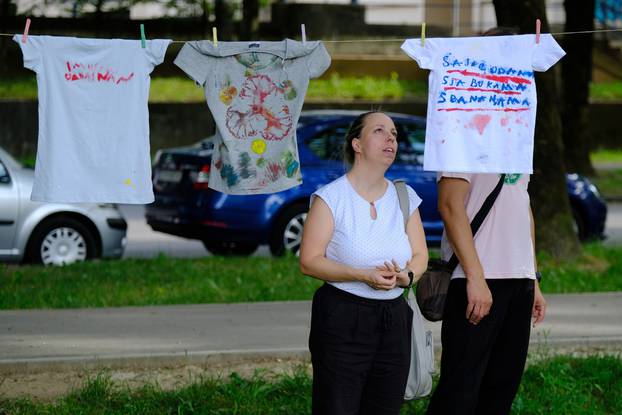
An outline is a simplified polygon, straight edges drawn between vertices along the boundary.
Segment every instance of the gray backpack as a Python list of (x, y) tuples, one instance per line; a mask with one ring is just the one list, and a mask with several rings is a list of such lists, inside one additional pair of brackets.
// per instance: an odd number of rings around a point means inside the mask
[[(404, 399), (409, 400), (424, 397), (430, 394), (432, 387), (432, 376), (435, 372), (434, 356), (434, 344), (431, 330), (426, 330), (423, 318), (417, 303), (413, 292), (413, 288), (409, 288), (407, 302), (413, 312), (410, 368), (405, 393)], [(406, 226), (409, 216), (409, 198), (404, 180), (394, 180), (393, 182), (397, 191), (400, 206), (404, 219), (404, 225)]]

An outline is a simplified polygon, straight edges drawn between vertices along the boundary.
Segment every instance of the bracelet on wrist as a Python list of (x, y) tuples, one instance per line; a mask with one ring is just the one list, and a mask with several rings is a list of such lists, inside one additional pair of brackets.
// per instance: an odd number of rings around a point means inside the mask
[(398, 286), (401, 288), (411, 288), (413, 283), (414, 277), (414, 273), (411, 271), (409, 269), (407, 274), (409, 278), (409, 282), (407, 286)]

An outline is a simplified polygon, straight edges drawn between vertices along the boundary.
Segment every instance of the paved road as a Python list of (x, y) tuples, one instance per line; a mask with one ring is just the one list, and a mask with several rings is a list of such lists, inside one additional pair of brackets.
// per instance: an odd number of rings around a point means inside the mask
[[(147, 258), (156, 256), (161, 252), (174, 257), (200, 257), (209, 255), (201, 242), (196, 240), (191, 240), (153, 231), (146, 223), (144, 216), (144, 207), (140, 205), (121, 205), (121, 209), (128, 222), (128, 242), (124, 257), (138, 257)], [(622, 203), (609, 203), (609, 212), (606, 226), (607, 244), (622, 244)], [(270, 256), (268, 246), (260, 246), (254, 255), (261, 256)]]
[[(144, 217), (144, 206), (140, 205), (120, 205), (120, 208), (128, 223), (128, 241), (124, 255), (125, 258), (147, 258), (154, 257), (161, 253), (174, 257), (196, 258), (210, 255), (201, 242), (197, 240), (192, 240), (154, 231), (148, 226)], [(258, 256), (270, 256), (268, 245), (259, 247), (255, 254)]]
[(622, 203), (608, 203), (608, 213), (605, 232), (607, 236), (605, 243), (611, 245), (622, 245)]
[(128, 239), (124, 255), (127, 258), (147, 258), (156, 256), (160, 253), (176, 257), (200, 257), (208, 254), (202, 243), (197, 240), (191, 240), (153, 231), (147, 224), (144, 215), (144, 206), (140, 205), (120, 205), (120, 208), (128, 223)]
[[(0, 311), (0, 373), (18, 373), (56, 368), (82, 367), (86, 364), (103, 364), (110, 367), (130, 366), (134, 364), (155, 365), (194, 364), (233, 360), (268, 358), (306, 357), (310, 315), (310, 303), (306, 301), (279, 302), (86, 309)], [(593, 294), (547, 295), (549, 309), (546, 321), (532, 333), (532, 347), (545, 342), (551, 347), (622, 347), (622, 293), (599, 293)], [(439, 344), (440, 324), (430, 323), (438, 348)]]

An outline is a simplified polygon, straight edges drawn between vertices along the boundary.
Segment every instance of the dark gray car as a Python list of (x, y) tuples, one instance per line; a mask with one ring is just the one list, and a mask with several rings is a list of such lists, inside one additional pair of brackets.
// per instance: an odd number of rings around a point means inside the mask
[(0, 261), (13, 262), (25, 261), (50, 265), (59, 265), (96, 258), (118, 258), (122, 256), (126, 242), (127, 223), (115, 204), (68, 204), (32, 202), (30, 198), (34, 177), (34, 170), (22, 166), (0, 147)]

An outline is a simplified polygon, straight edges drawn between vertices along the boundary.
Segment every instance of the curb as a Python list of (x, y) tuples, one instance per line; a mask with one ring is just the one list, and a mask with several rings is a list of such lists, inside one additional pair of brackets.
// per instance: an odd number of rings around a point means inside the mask
[(44, 372), (54, 372), (111, 369), (124, 369), (136, 367), (145, 368), (164, 368), (179, 367), (191, 365), (230, 365), (244, 363), (257, 363), (291, 359), (310, 360), (310, 352), (306, 349), (293, 348), (289, 349), (240, 350), (179, 352), (146, 354), (99, 356), (77, 356), (23, 359), (0, 359), (0, 375), (21, 374), (32, 374)]
[[(310, 361), (310, 354), (307, 348), (290, 348), (288, 349), (236, 350), (202, 351), (100, 356), (77, 356), (22, 359), (0, 359), (0, 375), (27, 374), (34, 374), (46, 372), (89, 371), (106, 369), (111, 370), (136, 368), (147, 369), (175, 368), (192, 365), (201, 366), (223, 366), (247, 363), (269, 363), (280, 360), (297, 360)], [(601, 350), (613, 349), (622, 351), (622, 336), (577, 337), (554, 340), (538, 335), (531, 338), (528, 351), (537, 353), (540, 348), (559, 349), (564, 352), (569, 352), (579, 350)], [(435, 350), (436, 358), (440, 359), (441, 346), (439, 342), (435, 342)]]

